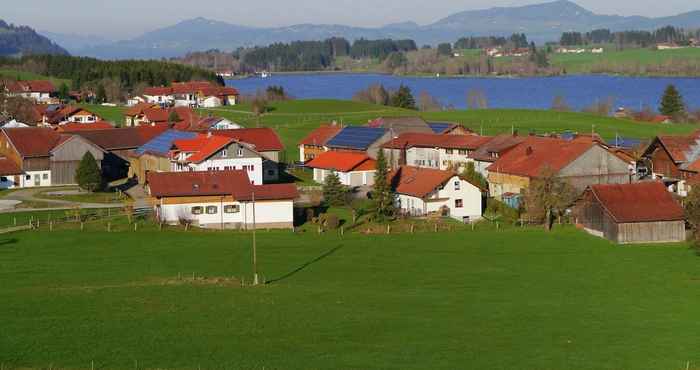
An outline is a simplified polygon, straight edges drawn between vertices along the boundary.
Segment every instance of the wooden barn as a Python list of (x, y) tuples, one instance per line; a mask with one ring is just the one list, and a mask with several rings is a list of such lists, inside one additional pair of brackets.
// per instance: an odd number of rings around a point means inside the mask
[(676, 201), (661, 182), (642, 182), (630, 184), (616, 184), (594, 185), (588, 187), (573, 209), (578, 224), (591, 234), (605, 238), (619, 244), (650, 243), (681, 242), (686, 240), (684, 210)]

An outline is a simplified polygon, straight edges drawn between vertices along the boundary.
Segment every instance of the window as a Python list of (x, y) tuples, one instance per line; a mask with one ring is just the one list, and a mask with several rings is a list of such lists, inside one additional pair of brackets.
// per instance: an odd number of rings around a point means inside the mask
[(461, 199), (456, 199), (455, 202), (455, 208), (463, 208), (463, 200)]
[(191, 212), (194, 215), (201, 215), (203, 212), (203, 207), (199, 206), (195, 206), (197, 207), (192, 207)]
[(7, 177), (0, 177), (0, 181), (2, 182), (6, 182), (8, 181)]
[(221, 157), (227, 157), (228, 155), (228, 151), (227, 149), (223, 149), (221, 152)]
[(446, 149), (446, 154), (453, 154), (453, 149)]
[(42, 177), (43, 180), (47, 180), (49, 179), (49, 175), (47, 174), (43, 174)]
[(31, 175), (26, 175), (25, 178), (27, 180), (31, 180)]
[(467, 150), (460, 149), (459, 151), (459, 155), (467, 155)]
[(454, 190), (458, 191), (459, 189), (460, 191), (460, 181), (455, 181), (454, 184)]
[(231, 214), (240, 212), (240, 206), (238, 205), (227, 205), (225, 206), (224, 207), (224, 213)]
[(243, 155), (243, 150), (242, 148), (238, 148), (237, 152), (237, 156), (240, 157), (244, 156)]
[(207, 206), (206, 209), (206, 214), (213, 215), (218, 213), (218, 209), (217, 206)]

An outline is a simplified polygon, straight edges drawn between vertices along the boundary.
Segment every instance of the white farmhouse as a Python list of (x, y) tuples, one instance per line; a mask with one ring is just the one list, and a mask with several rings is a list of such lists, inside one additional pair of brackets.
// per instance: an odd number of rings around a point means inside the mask
[(252, 185), (245, 171), (235, 170), (233, 171), (187, 172), (152, 172), (147, 175), (146, 187), (158, 219), (167, 224), (177, 224), (188, 221), (197, 227), (221, 229), (294, 228), (294, 201), (298, 196), (296, 185), (289, 184)]
[(431, 214), (438, 214), (451, 217), (462, 222), (471, 222), (482, 218), (483, 202), (485, 190), (479, 186), (471, 183), (450, 171), (406, 166), (401, 166), (389, 175), (396, 195), (396, 206), (403, 214), (411, 216), (425, 216)]

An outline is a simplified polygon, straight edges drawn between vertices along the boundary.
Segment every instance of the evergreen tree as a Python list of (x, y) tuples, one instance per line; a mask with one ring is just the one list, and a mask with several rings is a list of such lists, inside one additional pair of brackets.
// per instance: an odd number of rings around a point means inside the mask
[(373, 197), (373, 211), (375, 219), (379, 221), (383, 221), (393, 216), (394, 212), (394, 193), (388, 176), (389, 174), (388, 165), (383, 150), (380, 150), (377, 159), (377, 166), (376, 170)]
[(64, 82), (60, 85), (58, 92), (58, 98), (65, 101), (65, 100), (69, 99), (70, 92), (69, 89), (68, 85)]
[(336, 172), (331, 172), (324, 180), (323, 189), (323, 193), (325, 201), (328, 205), (335, 206), (341, 206), (347, 204), (347, 188), (340, 182), (340, 178)]
[(659, 111), (663, 114), (672, 117), (676, 117), (681, 116), (685, 114), (685, 105), (683, 99), (681, 95), (674, 85), (669, 85), (666, 89), (661, 100)]
[(107, 98), (106, 94), (106, 90), (103, 84), (99, 84), (97, 89), (96, 96), (96, 103), (100, 104), (106, 102)]
[(100, 169), (93, 155), (88, 150), (84, 155), (81, 160), (78, 167), (75, 180), (82, 189), (92, 192), (101, 189), (103, 181)]
[(416, 110), (416, 105), (415, 100), (409, 87), (402, 84), (397, 91), (393, 95), (391, 101), (391, 106), (407, 109), (411, 109)]
[(476, 170), (474, 162), (468, 162), (465, 170), (461, 175), (465, 180), (471, 183), (479, 186), (485, 189), (488, 189), (488, 182), (481, 173)]
[(441, 43), (440, 45), (439, 43), (437, 50), (439, 55), (447, 56), (451, 56), (453, 55), (453, 51), (452, 46), (450, 43)]

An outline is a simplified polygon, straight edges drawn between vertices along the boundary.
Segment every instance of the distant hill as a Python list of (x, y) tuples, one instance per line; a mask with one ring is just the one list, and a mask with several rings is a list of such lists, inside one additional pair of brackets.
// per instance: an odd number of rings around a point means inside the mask
[(74, 52), (81, 55), (110, 59), (135, 58), (158, 58), (180, 56), (188, 52), (215, 49), (230, 51), (242, 46), (266, 45), (277, 42), (287, 42), (299, 40), (319, 40), (332, 37), (344, 37), (352, 41), (359, 38), (377, 39), (382, 38), (407, 38), (415, 40), (419, 45), (454, 41), (465, 36), (509, 35), (513, 33), (525, 33), (532, 40), (539, 42), (559, 40), (561, 33), (569, 31), (588, 31), (600, 28), (607, 28), (613, 31), (634, 30), (650, 30), (669, 25), (686, 28), (700, 27), (700, 10), (671, 17), (654, 18), (635, 16), (603, 15), (596, 14), (568, 0), (560, 0), (547, 3), (516, 7), (499, 7), (483, 10), (473, 10), (456, 13), (431, 24), (422, 26), (412, 22), (400, 22), (377, 28), (368, 28), (321, 24), (304, 24), (273, 28), (254, 28), (200, 18), (183, 21), (175, 25), (147, 33), (135, 39), (95, 46), (87, 46)]
[(33, 54), (47, 54), (68, 55), (67, 51), (49, 39), (39, 34), (31, 28), (24, 26), (17, 26), (9, 24), (0, 19), (0, 56), (19, 56)]
[(55, 33), (53, 32), (40, 30), (38, 33), (48, 38), (67, 50), (73, 54), (76, 50), (80, 50), (91, 47), (108, 44), (114, 42), (114, 40), (107, 39), (96, 35), (74, 34)]

